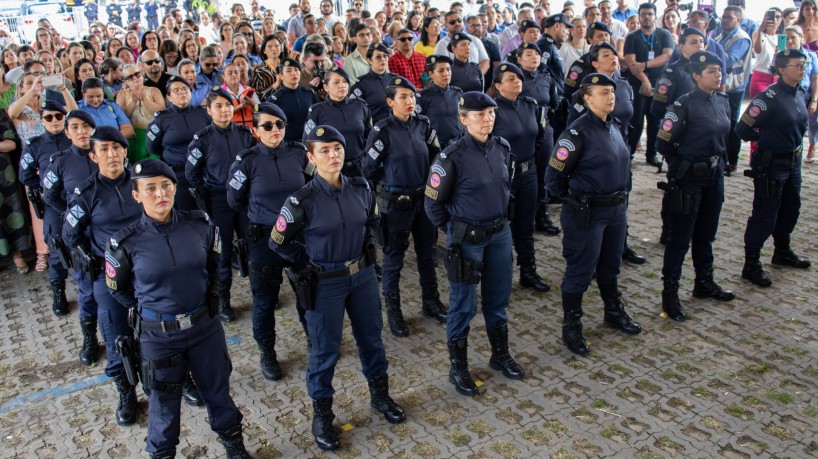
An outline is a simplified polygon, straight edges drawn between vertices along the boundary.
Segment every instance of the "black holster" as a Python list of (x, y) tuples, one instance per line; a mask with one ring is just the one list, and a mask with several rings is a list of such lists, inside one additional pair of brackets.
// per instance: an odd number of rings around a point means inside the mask
[(247, 277), (249, 272), (249, 257), (247, 240), (243, 239), (235, 239), (233, 242), (233, 250), (235, 255), (238, 262), (239, 270), (241, 277)]
[(444, 264), (450, 282), (473, 284), (480, 283), (482, 271), (484, 264), (463, 255), (461, 246), (458, 244), (452, 244), (449, 249), (441, 249), (444, 260)]
[(177, 366), (182, 365), (184, 361), (184, 354), (178, 354), (171, 357), (155, 361), (145, 358), (141, 358), (141, 375), (143, 387), (150, 390), (156, 390), (167, 393), (176, 394), (181, 394), (184, 382), (174, 383), (168, 383), (155, 380), (155, 370), (160, 369), (171, 368)]
[(209, 193), (206, 188), (189, 188), (190, 193), (194, 199), (199, 210), (209, 213)]
[(208, 311), (210, 317), (214, 317), (218, 312), (220, 301), (220, 296), (221, 282), (217, 280), (211, 282), (206, 292), (206, 296), (205, 300)]
[(315, 291), (317, 284), (317, 276), (318, 268), (309, 264), (307, 267), (299, 271), (295, 271), (294, 267), (288, 267), (284, 269), (287, 276), (294, 288), (297, 298), (305, 310), (315, 310)]
[(591, 197), (588, 195), (580, 195), (576, 196), (569, 194), (565, 196), (565, 201), (572, 209), (571, 217), (578, 230), (587, 230), (590, 226), (590, 222), (592, 210), (591, 205)]
[(383, 230), (382, 228), (383, 237), (385, 237), (383, 247), (395, 250), (406, 250), (409, 246), (409, 239), (411, 232), (398, 230), (394, 228), (388, 228), (382, 219)]
[(754, 186), (754, 193), (757, 198), (762, 200), (779, 199), (781, 195), (782, 189), (780, 181), (776, 180), (769, 176), (766, 168), (755, 168), (743, 171), (745, 176), (753, 178)]
[(516, 200), (515, 196), (511, 193), (509, 200), (509, 202), (507, 210), (507, 217), (509, 221), (511, 221), (515, 218), (516, 214)]
[(32, 205), (36, 217), (42, 220), (44, 217), (44, 207), (45, 205), (42, 196), (41, 190), (32, 188), (29, 188), (27, 194), (28, 198)]
[(98, 271), (97, 264), (95, 258), (91, 256), (90, 251), (81, 245), (79, 245), (70, 251), (73, 262), (75, 268), (85, 273), (85, 274), (90, 281), (94, 280)]
[(139, 352), (139, 345), (137, 340), (133, 338), (123, 335), (116, 337), (115, 343), (117, 351), (122, 359), (125, 372), (128, 380), (131, 385), (136, 385), (140, 378), (139, 373), (141, 368), (140, 364), (141, 360)]
[(70, 253), (61, 236), (53, 235), (51, 238), (51, 243), (57, 253), (59, 259), (61, 264), (66, 270), (72, 268), (72, 259)]
[(694, 193), (684, 190), (680, 183), (674, 179), (672, 179), (668, 182), (657, 182), (657, 188), (664, 191), (667, 197), (665, 210), (670, 213), (678, 213), (684, 215), (689, 215), (691, 211), (694, 195)]

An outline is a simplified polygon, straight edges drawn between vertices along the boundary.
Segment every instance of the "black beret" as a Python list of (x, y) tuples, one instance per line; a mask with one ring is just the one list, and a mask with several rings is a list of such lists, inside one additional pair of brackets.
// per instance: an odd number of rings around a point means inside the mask
[(210, 91), (210, 95), (222, 97), (231, 102), (232, 104), (233, 98), (229, 92), (228, 92), (223, 88), (219, 86), (213, 86)]
[(453, 62), (451, 58), (447, 56), (441, 55), (431, 55), (426, 58), (426, 65), (427, 71), (432, 70), (435, 64), (440, 63), (446, 63), (451, 65)]
[(598, 73), (592, 73), (587, 75), (582, 79), (581, 84), (582, 85), (612, 86), (612, 87), (616, 88), (617, 84), (614, 80), (606, 75)]
[(69, 111), (66, 117), (66, 125), (70, 119), (74, 118), (75, 119), (79, 119), (85, 122), (95, 129), (96, 124), (90, 113), (80, 109)]
[(526, 30), (534, 28), (541, 31), (541, 27), (538, 25), (536, 21), (528, 19), (522, 21), (518, 27), (518, 31), (521, 32), (525, 32)]
[(511, 63), (503, 63), (496, 67), (494, 71), (494, 75), (500, 75), (504, 73), (509, 72), (516, 74), (522, 81), (525, 81), (525, 78), (523, 74), (521, 69), (516, 65)]
[(259, 104), (257, 108), (257, 113), (261, 114), (265, 114), (278, 117), (284, 121), (287, 121), (287, 116), (280, 107), (272, 103), (268, 102), (264, 102)]
[(452, 47), (456, 45), (459, 41), (463, 41), (466, 40), (471, 42), (471, 38), (466, 34), (461, 32), (459, 32), (451, 35), (450, 43)]
[(294, 67), (298, 69), (300, 72), (301, 68), (301, 67), (297, 60), (287, 57), (281, 59), (278, 68), (279, 73), (282, 73), (283, 69), (287, 67)]
[(698, 29), (694, 27), (687, 27), (681, 31), (679, 42), (686, 42), (687, 37), (692, 36), (690, 35), (695, 35), (699, 36), (703, 38), (705, 37), (704, 33)]
[(484, 93), (475, 91), (464, 92), (460, 100), (459, 108), (468, 111), (480, 111), (490, 107), (495, 107), (497, 106), (496, 102)]
[(616, 49), (610, 42), (604, 41), (605, 42), (598, 43), (592, 46), (590, 50), (592, 51), (596, 49), (597, 51), (598, 49), (600, 53), (602, 49), (608, 49), (617, 54), (617, 50)]
[(306, 143), (313, 142), (320, 142), (325, 143), (337, 141), (341, 143), (341, 145), (345, 147), (345, 139), (341, 133), (333, 127), (328, 125), (319, 125), (312, 131), (308, 135), (306, 139)]
[(164, 162), (158, 159), (148, 158), (149, 159), (144, 159), (135, 164), (132, 170), (131, 179), (135, 180), (143, 178), (148, 178), (160, 176), (164, 176), (171, 180), (175, 185), (177, 182), (177, 178), (172, 168)]
[(388, 47), (381, 43), (374, 43), (369, 46), (369, 47), (366, 52), (366, 58), (369, 59), (371, 58), (375, 51), (379, 51), (383, 52), (388, 55), (389, 55), (389, 51)]
[(91, 136), (91, 141), (115, 141), (127, 149), (129, 145), (128, 142), (124, 136), (117, 127), (107, 126), (100, 126), (95, 129)]
[(537, 52), (538, 54), (542, 55), (542, 51), (541, 50), (536, 44), (528, 42), (524, 42), (519, 45), (519, 46), (516, 51), (516, 52), (519, 57), (523, 51), (528, 50), (533, 50)]
[(171, 76), (168, 80), (166, 84), (166, 89), (169, 89), (172, 84), (175, 83), (181, 83), (188, 87), (191, 90), (191, 86), (189, 82), (185, 79), (181, 77), (177, 76)]
[(41, 103), (40, 112), (47, 111), (54, 111), (62, 113), (63, 115), (67, 114), (66, 109), (60, 104), (55, 101), (51, 100), (46, 100)]
[(610, 29), (607, 24), (604, 23), (599, 21), (593, 21), (588, 27), (588, 29), (595, 31), (602, 31), (607, 32), (610, 36), (611, 32)]
[(562, 13), (549, 16), (545, 21), (545, 27), (551, 27), (558, 23), (564, 24), (570, 28), (573, 28), (573, 24), (569, 21), (566, 15)]
[(326, 70), (326, 74), (331, 73), (335, 73), (339, 75), (344, 78), (347, 82), (348, 83), (350, 83), (350, 79), (347, 72), (342, 68), (336, 65), (333, 65), (332, 67)]
[(717, 65), (722, 66), (723, 62), (720, 58), (709, 52), (699, 51), (691, 55), (687, 67), (687, 71), (698, 70), (708, 65)]
[(802, 59), (806, 59), (807, 57), (801, 50), (795, 49), (786, 49), (778, 52), (775, 56), (775, 60), (781, 60), (798, 59), (798, 58)]
[(417, 88), (407, 79), (403, 77), (398, 77), (391, 79), (388, 83), (387, 87), (403, 88), (407, 89), (411, 89), (413, 93), (417, 93)]

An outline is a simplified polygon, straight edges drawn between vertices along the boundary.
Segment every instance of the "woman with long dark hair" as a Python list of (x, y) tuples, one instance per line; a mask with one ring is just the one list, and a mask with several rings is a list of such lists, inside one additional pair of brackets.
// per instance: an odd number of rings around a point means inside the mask
[(437, 43), (440, 38), (440, 34), (442, 25), (439, 17), (428, 17), (424, 19), (419, 41), (415, 45), (414, 50), (426, 56), (430, 56), (434, 54), (434, 50)]

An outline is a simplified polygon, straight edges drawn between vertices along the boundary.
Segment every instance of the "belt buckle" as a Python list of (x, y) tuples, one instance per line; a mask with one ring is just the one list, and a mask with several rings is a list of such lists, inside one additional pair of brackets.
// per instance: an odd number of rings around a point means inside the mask
[(345, 263), (349, 275), (351, 276), (355, 274), (360, 271), (360, 267), (358, 263), (353, 261), (349, 261)]
[(186, 314), (180, 314), (175, 316), (176, 320), (179, 325), (179, 330), (183, 330), (192, 327), (192, 321), (191, 316), (190, 316)]

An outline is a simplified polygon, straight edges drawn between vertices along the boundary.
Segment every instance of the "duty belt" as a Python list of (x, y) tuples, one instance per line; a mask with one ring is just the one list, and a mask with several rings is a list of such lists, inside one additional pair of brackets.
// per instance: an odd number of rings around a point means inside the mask
[(534, 169), (536, 164), (535, 158), (530, 158), (530, 159), (519, 163), (515, 163), (515, 175), (522, 174)]
[(619, 191), (609, 194), (595, 194), (579, 192), (574, 190), (569, 190), (569, 195), (578, 199), (583, 200), (587, 199), (589, 205), (593, 207), (600, 207), (615, 206), (623, 203), (627, 201), (628, 195), (628, 191)]
[(141, 309), (138, 314), (139, 325), (143, 331), (163, 331), (161, 332), (175, 331), (188, 329), (200, 322), (204, 318), (209, 316), (209, 312), (207, 307), (203, 306), (191, 312), (184, 314), (172, 315), (158, 314), (145, 309)]
[[(492, 236), (502, 231), (505, 227), (507, 220), (506, 216), (502, 216), (502, 217), (486, 225), (472, 225), (457, 219), (453, 219), (453, 226), (465, 225), (465, 230), (463, 238), (466, 242), (479, 243), (483, 242)], [(453, 233), (457, 233), (459, 228), (453, 228)]]
[(385, 185), (377, 185), (376, 191), (380, 197), (390, 203), (394, 203), (396, 208), (399, 210), (407, 210), (411, 209), (414, 202), (422, 197), (424, 192), (424, 187), (420, 187), (410, 191), (394, 191)]
[(773, 157), (778, 158), (790, 158), (794, 159), (801, 155), (804, 147), (800, 146), (796, 150), (780, 151), (772, 151), (771, 153)]
[(361, 258), (343, 263), (344, 267), (338, 269), (328, 270), (323, 270), (319, 264), (314, 263), (321, 271), (316, 272), (316, 278), (319, 280), (323, 280), (346, 276), (351, 276), (355, 274), (369, 266), (370, 266), (365, 257), (361, 257)]

